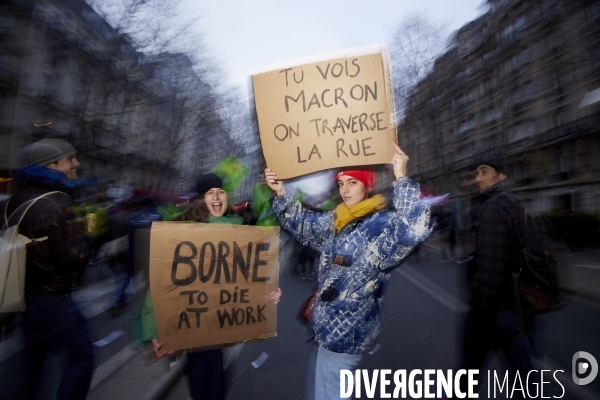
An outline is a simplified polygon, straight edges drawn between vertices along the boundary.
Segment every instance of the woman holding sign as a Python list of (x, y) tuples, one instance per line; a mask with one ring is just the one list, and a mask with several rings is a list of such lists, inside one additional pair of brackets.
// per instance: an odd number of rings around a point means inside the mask
[(375, 175), (372, 171), (356, 169), (346, 169), (338, 171), (336, 178), (343, 202), (332, 212), (320, 213), (304, 209), (299, 202), (294, 202), (283, 183), (271, 169), (265, 169), (267, 185), (278, 194), (273, 203), (273, 208), (282, 226), (303, 244), (321, 252), (318, 274), (320, 288), (316, 296), (311, 322), (315, 339), (306, 381), (306, 398), (321, 400), (340, 398), (340, 369), (354, 370), (364, 354), (370, 350), (381, 332), (380, 313), (385, 294), (385, 287), (391, 272), (415, 247), (429, 236), (429, 206), (419, 201), (420, 185), (406, 176), (407, 157), (395, 142), (395, 152), (392, 161), (395, 178), (393, 200), (394, 209), (387, 210), (385, 198), (379, 194), (373, 195)]
[[(190, 204), (188, 208), (177, 219), (183, 221), (192, 221), (206, 223), (217, 223), (242, 224), (242, 218), (231, 212), (228, 206), (228, 194), (223, 188), (222, 180), (216, 174), (205, 174), (199, 180), (196, 187), (198, 195)], [(225, 387), (223, 353), (222, 349), (189, 351), (188, 355), (188, 378), (191, 397), (195, 400), (222, 400), (225, 395)], [(152, 342), (154, 351), (158, 358), (174, 352), (166, 352), (161, 350), (162, 344), (159, 340), (151, 297), (148, 292), (142, 312), (142, 321), (143, 341)], [(282, 291), (278, 290), (270, 294), (270, 299), (277, 305)]]

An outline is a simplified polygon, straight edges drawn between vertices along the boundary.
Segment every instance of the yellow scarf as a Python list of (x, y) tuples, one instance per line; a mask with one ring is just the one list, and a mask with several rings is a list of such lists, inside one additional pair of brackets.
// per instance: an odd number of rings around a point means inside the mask
[(334, 223), (337, 232), (339, 232), (342, 228), (355, 219), (385, 208), (386, 204), (385, 198), (380, 193), (370, 198), (364, 200), (348, 208), (343, 202), (336, 207), (336, 219)]

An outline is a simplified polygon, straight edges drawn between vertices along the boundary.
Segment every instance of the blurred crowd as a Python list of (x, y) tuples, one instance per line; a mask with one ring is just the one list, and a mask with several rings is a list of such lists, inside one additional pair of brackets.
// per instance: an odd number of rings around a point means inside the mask
[[(325, 178), (327, 190), (317, 196), (309, 196), (301, 190), (289, 191), (269, 168), (255, 184), (253, 198), (233, 203), (230, 194), (240, 180), (240, 174), (210, 173), (199, 176), (191, 194), (185, 197), (157, 195), (128, 188), (114, 188), (81, 201), (70, 197), (80, 181), (75, 147), (62, 139), (42, 139), (21, 150), (25, 166), (14, 175), (21, 182), (18, 190), (2, 203), (4, 227), (18, 225), (21, 234), (41, 240), (28, 248), (25, 287), (27, 310), (22, 317), (13, 312), (0, 313), (1, 340), (8, 340), (22, 325), (26, 342), (27, 376), (14, 390), (18, 397), (34, 399), (42, 381), (44, 358), (58, 349), (69, 353), (58, 389), (57, 398), (86, 398), (95, 362), (87, 321), (70, 295), (110, 276), (113, 287), (110, 303), (105, 311), (113, 317), (130, 313), (132, 341), (138, 346), (151, 345), (157, 359), (170, 352), (161, 351), (149, 293), (148, 264), (151, 226), (154, 221), (188, 221), (266, 226), (281, 225), (280, 263), (291, 273), (311, 282), (312, 289), (323, 293), (316, 301), (326, 311), (343, 291), (337, 284), (355, 285), (352, 300), (342, 300), (364, 302), (363, 293), (374, 311), (363, 320), (338, 322), (337, 314), (330, 316), (323, 312), (313, 324), (315, 340), (313, 371), (321, 371), (320, 358), (323, 352), (348, 354), (351, 365), (356, 365), (380, 334), (379, 317), (389, 273), (411, 255), (419, 263), (423, 242), (428, 237), (437, 238), (440, 262), (471, 263), (477, 259), (479, 220), (482, 208), (489, 200), (488, 186), (481, 184), (480, 173), (477, 178), (480, 190), (468, 196), (437, 195), (428, 189), (419, 190), (418, 185), (405, 175), (406, 157), (398, 146), (392, 163), (396, 180), (385, 196), (373, 194), (376, 172), (340, 169), (335, 179)], [(533, 216), (544, 233), (561, 249), (573, 255), (598, 245), (598, 219), (591, 215), (575, 214), (566, 209)], [(227, 394), (226, 379), (228, 368), (223, 362), (229, 352), (239, 353), (239, 348), (189, 352), (189, 386), (194, 398), (222, 398)], [(362, 339), (351, 344), (351, 353), (342, 339), (333, 337), (341, 325), (355, 329)], [(357, 271), (375, 267), (370, 285), (357, 284), (366, 277), (346, 278), (356, 262), (366, 262)], [(377, 264), (368, 259), (381, 254), (358, 251), (367, 239), (391, 254)], [(357, 253), (351, 256), (332, 253), (340, 250), (327, 242), (344, 241), (344, 251)], [(242, 171), (238, 160), (228, 159), (231, 164), (225, 170)], [(396, 216), (404, 203), (412, 203), (402, 218)], [(364, 202), (371, 208), (366, 215), (355, 210)], [(504, 183), (506, 177), (495, 163), (498, 182)], [(338, 264), (336, 274), (328, 281), (329, 269)], [(270, 294), (275, 305), (281, 295), (279, 290)], [(320, 390), (318, 378), (307, 390)], [(206, 369), (217, 372), (207, 377)], [(403, 167), (394, 163), (401, 157)], [(384, 261), (390, 265), (379, 270)], [(330, 352), (324, 345), (338, 349)], [(326, 282), (331, 286), (322, 291)], [(347, 213), (347, 220), (339, 220)]]

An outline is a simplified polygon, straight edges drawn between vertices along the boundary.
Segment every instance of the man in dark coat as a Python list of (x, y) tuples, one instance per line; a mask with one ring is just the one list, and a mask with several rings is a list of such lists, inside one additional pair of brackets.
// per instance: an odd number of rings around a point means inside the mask
[(23, 315), (23, 322), (27, 343), (28, 365), (28, 398), (34, 398), (43, 371), (44, 361), (48, 352), (65, 351), (68, 357), (56, 395), (56, 399), (85, 399), (89, 388), (93, 367), (93, 349), (84, 316), (71, 297), (73, 271), (86, 260), (87, 251), (84, 242), (74, 234), (71, 224), (74, 216), (70, 210), (73, 201), (65, 192), (70, 188), (77, 177), (76, 169), (79, 165), (74, 146), (60, 139), (43, 139), (24, 148), (21, 153), (23, 168), (17, 171), (15, 178), (25, 181), (25, 185), (10, 198), (7, 205), (7, 213), (10, 225), (17, 223), (29, 204), (36, 200), (25, 214), (19, 226), (19, 232), (30, 238), (48, 238), (34, 243), (27, 250), (25, 293), (26, 309)]
[[(525, 302), (524, 323), (526, 333), (520, 327), (515, 293), (512, 283), (512, 273), (514, 272), (518, 246), (522, 239), (523, 231), (524, 209), (516, 198), (502, 193), (506, 177), (501, 164), (498, 160), (483, 160), (472, 165), (471, 169), (476, 171), (476, 180), (480, 192), (485, 198), (485, 202), (481, 207), (478, 219), (477, 250), (473, 260), (469, 264), (468, 278), (471, 291), (471, 309), (467, 317), (464, 335), (464, 367), (470, 369), (480, 369), (483, 365), (488, 352), (502, 348), (507, 355), (513, 379), (517, 370), (524, 383), (531, 368), (531, 358), (537, 341), (534, 314)], [(534, 380), (528, 379), (530, 386)]]

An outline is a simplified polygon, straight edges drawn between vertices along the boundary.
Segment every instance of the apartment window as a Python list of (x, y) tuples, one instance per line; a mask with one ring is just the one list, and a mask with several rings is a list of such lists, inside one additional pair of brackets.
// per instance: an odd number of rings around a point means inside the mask
[(520, 54), (520, 65), (522, 65), (528, 63), (530, 60), (529, 54), (529, 50), (527, 47), (523, 47)]
[(474, 101), (474, 90), (469, 90), (469, 91), (456, 98), (455, 98), (454, 102), (456, 107), (460, 107), (465, 105), (466, 104)]
[(521, 90), (521, 94), (522, 98), (524, 101), (528, 101), (532, 100), (533, 96), (533, 91), (532, 84), (531, 82), (527, 82), (522, 86)]
[(474, 95), (475, 90), (472, 89), (468, 91), (466, 95), (467, 97), (467, 102), (473, 102), (475, 98), (475, 93)]
[(484, 119), (484, 123), (488, 125), (492, 125), (496, 124), (499, 120), (501, 116), (501, 111), (497, 108), (490, 108), (489, 110), (485, 112)]
[(506, 74), (510, 73), (511, 72), (518, 68), (519, 64), (519, 60), (517, 56), (513, 56), (504, 63), (504, 69)]
[(511, 102), (513, 105), (517, 105), (521, 103), (521, 92), (520, 88), (518, 88), (514, 90), (511, 97)]
[(527, 82), (519, 87), (513, 91), (512, 96), (512, 104), (515, 105), (519, 104), (523, 102), (529, 101), (533, 98), (532, 87), (531, 82)]
[(491, 78), (480, 83), (479, 87), (480, 91), (480, 97), (483, 97), (489, 94), (491, 94), (493, 88), (493, 84)]
[(49, 75), (44, 75), (42, 78), (42, 94), (43, 96), (47, 96), (51, 98), (55, 94), (57, 86), (57, 81), (53, 76)]
[(515, 31), (514, 27), (512, 24), (508, 24), (504, 29), (503, 28), (500, 34), (503, 42), (505, 43), (509, 41), (514, 37), (516, 32)]
[(527, 138), (533, 136), (535, 133), (535, 126), (533, 120), (526, 120), (518, 123), (513, 126), (511, 131), (510, 137), (510, 141), (513, 142)]
[(510, 73), (525, 64), (529, 62), (529, 52), (526, 47), (521, 50), (519, 54), (514, 55), (504, 63), (504, 69), (506, 74)]
[(562, 145), (555, 154), (554, 159), (554, 173), (557, 174), (566, 172), (570, 172), (574, 166), (574, 151), (572, 146), (566, 146)]
[(469, 131), (475, 128), (476, 122), (475, 123), (475, 118), (471, 115), (468, 117), (459, 124), (458, 129), (458, 134), (461, 136), (465, 134)]
[(465, 68), (465, 73), (466, 75), (470, 75), (474, 71), (475, 67), (474, 66), (474, 62), (470, 62), (472, 63), (468, 63)]
[(475, 144), (471, 142), (472, 143), (468, 143), (458, 150), (457, 159), (459, 160), (467, 158), (475, 154)]

